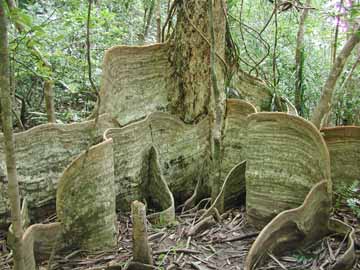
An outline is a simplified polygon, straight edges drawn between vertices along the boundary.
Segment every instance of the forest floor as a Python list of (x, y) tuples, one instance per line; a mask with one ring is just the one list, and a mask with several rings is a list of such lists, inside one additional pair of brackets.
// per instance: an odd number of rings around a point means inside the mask
[[(221, 223), (216, 223), (205, 230), (192, 237), (187, 236), (186, 232), (191, 228), (194, 221), (200, 214), (196, 211), (185, 212), (177, 216), (177, 224), (167, 228), (159, 228), (149, 225), (148, 230), (150, 243), (152, 248), (156, 269), (187, 269), (210, 270), (214, 269), (229, 270), (243, 269), (243, 265), (247, 254), (258, 233), (254, 228), (247, 223), (244, 208), (228, 210)], [(131, 260), (132, 238), (132, 224), (129, 216), (119, 215), (118, 221), (119, 229), (118, 245), (116, 249), (89, 254), (81, 250), (65, 251), (54, 256), (51, 262), (51, 268), (48, 267), (48, 262), (44, 262), (39, 270), (81, 270), (122, 269)], [(344, 239), (332, 234), (307, 248), (297, 250), (282, 256), (275, 256), (269, 253), (266, 264), (256, 269), (261, 270), (274, 269), (293, 270), (311, 270), (319, 269), (323, 270), (330, 269), (331, 262), (345, 250), (346, 246)], [(353, 216), (349, 210), (344, 209), (335, 213), (335, 217), (344, 221), (356, 229), (357, 254), (358, 259), (353, 269), (360, 270), (360, 227), (359, 220)], [(5, 243), (5, 232), (0, 232), (0, 270), (11, 270), (12, 258)], [(53, 219), (47, 219), (47, 223)]]

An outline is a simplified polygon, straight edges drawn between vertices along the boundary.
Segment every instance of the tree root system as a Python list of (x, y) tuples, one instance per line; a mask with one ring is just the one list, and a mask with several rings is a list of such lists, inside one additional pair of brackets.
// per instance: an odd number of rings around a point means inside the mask
[[(259, 232), (247, 222), (244, 208), (239, 209), (231, 209), (224, 214), (221, 223), (215, 222), (205, 229), (191, 236), (187, 236), (187, 231), (193, 227), (194, 220), (200, 215), (195, 211), (177, 215), (177, 224), (171, 227), (161, 228), (148, 224), (149, 242), (152, 248), (155, 267), (143, 269), (220, 269), (239, 270), (244, 268), (245, 259), (255, 239)], [(83, 250), (64, 250), (53, 256), (50, 269), (47, 261), (43, 262), (39, 269), (64, 270), (102, 270), (127, 269), (131, 268), (132, 254), (132, 224), (129, 216), (118, 215), (118, 222), (119, 234), (117, 247), (111, 250), (96, 252), (87, 252)], [(267, 252), (264, 264), (255, 269), (261, 270), (276, 269), (292, 269), (302, 270), (317, 269), (330, 270), (335, 259), (343, 254), (346, 249), (346, 237), (338, 234), (333, 234), (304, 248), (295, 250), (290, 253), (286, 252), (279, 256)], [(359, 252), (360, 228), (359, 221), (349, 212), (345, 210), (336, 212), (335, 217), (354, 226), (356, 232), (357, 252), (357, 261), (353, 269), (360, 270)], [(0, 269), (10, 270), (12, 266), (12, 255), (6, 245), (5, 240), (6, 234), (0, 231)]]

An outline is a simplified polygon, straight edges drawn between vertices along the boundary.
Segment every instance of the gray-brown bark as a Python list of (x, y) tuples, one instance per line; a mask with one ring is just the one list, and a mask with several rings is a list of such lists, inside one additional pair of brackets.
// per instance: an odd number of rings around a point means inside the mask
[(355, 47), (360, 41), (360, 28), (359, 26), (347, 41), (339, 54), (336, 58), (335, 62), (333, 65), (329, 75), (323, 87), (321, 97), (319, 102), (313, 113), (311, 120), (317, 128), (320, 128), (323, 120), (327, 113), (330, 111), (332, 98), (335, 88), (337, 81), (342, 72), (348, 58)]
[(54, 105), (53, 86), (53, 82), (50, 80), (45, 80), (44, 83), (44, 96), (46, 107), (47, 119), (49, 123), (55, 123), (56, 121), (55, 110)]
[(138, 201), (134, 201), (131, 206), (131, 211), (133, 227), (133, 261), (141, 263), (151, 265), (153, 264), (152, 253), (148, 240), (147, 226), (146, 213), (145, 205)]
[[(18, 162), (17, 167), (17, 175), (20, 186), (20, 192), (24, 197), (27, 196), (31, 218), (34, 222), (39, 218), (43, 217), (49, 211), (54, 211), (54, 205), (55, 197), (58, 181), (64, 169), (68, 166), (72, 159), (88, 148), (89, 144), (92, 140), (92, 135), (94, 132), (94, 120), (79, 123), (75, 123), (67, 125), (59, 124), (49, 124), (41, 125), (20, 133), (15, 134), (16, 156)], [(0, 228), (8, 222), (9, 210), (9, 206), (6, 186), (7, 182), (6, 177), (0, 177)], [(108, 116), (103, 115), (99, 117), (95, 132), (95, 136), (97, 141), (101, 140), (104, 131), (108, 128), (118, 126), (112, 123)], [(4, 138), (3, 134), (0, 134), (0, 170), (5, 170), (4, 155), (5, 150), (3, 146)]]
[[(215, 98), (213, 95), (211, 80), (210, 57), (210, 40), (209, 17), (207, 0), (198, 1), (192, 0), (190, 1), (180, 1), (178, 9), (179, 9), (171, 60), (173, 71), (174, 84), (169, 91), (168, 96), (170, 103), (169, 109), (172, 113), (180, 115), (181, 119), (188, 123), (192, 123), (197, 121), (205, 116), (214, 112), (215, 108)], [(214, 21), (215, 43), (214, 49), (216, 53), (216, 71), (220, 100), (224, 98), (224, 85), (223, 64), (221, 59), (225, 59), (225, 14), (223, 1), (214, 1), (213, 12)]]
[(326, 235), (336, 233), (349, 236), (347, 240), (347, 247), (343, 255), (336, 258), (334, 263), (332, 263), (331, 269), (338, 270), (351, 269), (355, 261), (356, 257), (354, 250), (354, 229), (353, 229), (340, 221), (335, 219), (330, 219), (331, 207), (331, 196), (328, 191), (328, 185), (327, 181), (322, 181), (314, 186), (304, 200), (301, 206), (297, 208), (285, 211), (274, 218), (261, 232), (251, 248), (247, 257), (244, 270), (249, 270), (254, 269), (254, 266), (261, 264), (265, 257), (264, 255), (269, 252), (278, 254), (293, 248), (307, 245), (322, 238)]
[[(300, 18), (299, 27), (297, 35), (296, 49), (295, 56), (296, 73), (295, 84), (295, 107), (300, 115), (303, 116), (303, 78), (305, 54), (304, 53), (304, 42), (305, 22), (309, 12), (308, 8), (302, 10)], [(310, 6), (312, 0), (306, 0), (306, 7)]]
[(103, 66), (103, 71), (100, 94), (101, 105), (100, 106), (100, 113), (109, 112), (121, 125), (125, 125), (133, 121), (138, 120), (155, 111), (165, 111), (168, 104), (167, 97), (167, 93), (169, 88), (170, 74), (170, 66), (167, 53), (169, 49), (168, 44), (160, 44), (145, 46), (117, 46), (110, 49), (105, 54)]
[[(209, 118), (204, 119), (196, 125), (186, 125), (176, 117), (165, 113), (155, 112), (143, 120), (126, 126), (122, 128), (110, 129), (105, 133), (105, 138), (112, 138), (114, 143), (115, 175), (115, 181), (119, 209), (128, 210), (131, 202), (135, 200), (142, 200), (148, 192), (145, 185), (148, 178), (149, 164), (149, 153), (152, 147), (155, 146), (159, 154), (158, 157), (162, 173), (171, 191), (176, 195), (174, 200), (182, 202), (190, 196), (198, 178), (205, 178), (205, 174), (207, 170), (209, 142), (208, 143), (209, 129)], [(204, 184), (208, 186), (209, 182)]]
[(10, 83), (8, 44), (7, 27), (7, 21), (5, 11), (4, 2), (0, 0), (0, 82), (1, 102), (2, 114), (1, 112), (2, 120), (2, 125), (4, 136), (4, 140), (6, 165), (8, 180), (8, 193), (10, 200), (11, 214), (11, 218), (13, 230), (13, 239), (14, 265), (14, 270), (25, 270), (23, 258), (24, 255), (22, 242), (23, 232), (21, 221), (19, 187), (17, 179), (16, 166), (15, 149), (13, 132), (12, 113), (12, 103)]
[(155, 0), (157, 1), (156, 6), (156, 16), (157, 32), (157, 43), (160, 43), (161, 41), (161, 0)]
[(331, 167), (331, 176), (333, 184), (335, 190), (337, 190), (345, 185), (348, 186), (352, 184), (355, 181), (359, 179), (360, 171), (360, 126), (342, 126), (344, 127), (339, 127), (322, 129), (321, 131), (324, 135), (325, 140), (330, 153)]
[(62, 227), (61, 223), (57, 223), (45, 224), (35, 224), (26, 229), (23, 236), (23, 240), (24, 250), (26, 250), (24, 258), (25, 270), (34, 270), (38, 269), (36, 266), (36, 260), (42, 261), (48, 259), (53, 251), (53, 249), (57, 250), (63, 248), (63, 240), (61, 236)]
[(158, 212), (147, 215), (150, 222), (160, 225), (168, 225), (175, 222), (175, 204), (173, 196), (163, 175), (160, 163), (159, 162), (159, 155), (157, 150), (155, 147), (151, 147), (149, 155), (148, 166), (147, 170), (148, 172), (148, 178), (145, 182), (143, 189), (144, 196), (147, 202), (151, 208), (157, 210)]
[(112, 140), (107, 140), (88, 149), (71, 162), (65, 170), (60, 178), (56, 196), (56, 206), (57, 218), (62, 224), (64, 237), (67, 244), (86, 250), (102, 250), (115, 247), (117, 243), (116, 207), (115, 202), (114, 175), (114, 170), (113, 149)]
[[(223, 152), (221, 165), (222, 175), (225, 178), (234, 166), (246, 159), (245, 146), (246, 148), (246, 132), (247, 118), (251, 113), (255, 113), (256, 111), (255, 107), (249, 103), (236, 99), (227, 99), (227, 109), (226, 113), (224, 134), (223, 141)], [(228, 208), (235, 205), (239, 202), (244, 202), (245, 194), (245, 178), (240, 180), (244, 180), (240, 182), (238, 178), (236, 183), (231, 183), (228, 188), (224, 190), (224, 207)]]
[(247, 160), (246, 179), (246, 211), (250, 221), (257, 227), (261, 227), (265, 225), (273, 218), (282, 211), (300, 206), (303, 202), (310, 189), (317, 183), (323, 180), (327, 180), (329, 185), (329, 193), (331, 188), (330, 173), (330, 157), (325, 142), (317, 129), (309, 122), (299, 117), (290, 115), (283, 113), (257, 113), (249, 116), (246, 140), (246, 147), (245, 151)]
[(154, 11), (155, 7), (155, 1), (158, 1), (156, 0), (152, 0), (149, 2), (150, 6), (146, 7), (145, 6), (144, 18), (143, 33), (140, 33), (139, 36), (139, 42), (141, 43), (145, 43), (145, 41), (148, 35), (149, 30), (153, 16)]
[(239, 71), (238, 73), (233, 76), (232, 81), (232, 85), (239, 93), (239, 98), (245, 100), (250, 103), (256, 107), (257, 111), (270, 111), (271, 109), (272, 95), (271, 90), (267, 87), (265, 83), (256, 78), (249, 75), (244, 72)]

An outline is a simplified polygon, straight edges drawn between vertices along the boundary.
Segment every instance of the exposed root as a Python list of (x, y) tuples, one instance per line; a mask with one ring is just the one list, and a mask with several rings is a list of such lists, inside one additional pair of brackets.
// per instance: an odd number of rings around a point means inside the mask
[(200, 176), (197, 182), (196, 186), (192, 195), (189, 199), (187, 199), (183, 205), (181, 213), (185, 213), (183, 212), (189, 208), (187, 207), (189, 207), (194, 204), (194, 203), (196, 199), (198, 194), (198, 190), (200, 186), (201, 181), (201, 177)]
[(208, 216), (200, 221), (190, 228), (187, 234), (189, 236), (193, 236), (209, 228), (215, 224), (217, 223), (213, 217), (214, 216)]

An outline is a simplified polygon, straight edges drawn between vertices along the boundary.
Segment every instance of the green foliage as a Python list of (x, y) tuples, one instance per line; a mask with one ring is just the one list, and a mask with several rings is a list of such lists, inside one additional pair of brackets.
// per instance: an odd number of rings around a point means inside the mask
[(21, 25), (25, 27), (25, 29), (29, 29), (32, 25), (32, 17), (28, 15), (25, 11), (19, 8), (14, 8), (9, 14), (10, 19), (15, 23), (21, 24)]
[(345, 185), (341, 186), (338, 190), (335, 191), (336, 196), (335, 205), (336, 209), (344, 206), (350, 208), (353, 213), (353, 214), (359, 218), (360, 218), (360, 181), (355, 181), (350, 185)]
[(304, 265), (313, 260), (318, 256), (315, 254), (314, 254), (300, 250), (297, 250), (293, 257), (295, 258), (297, 262), (304, 264)]
[[(275, 59), (278, 82), (276, 88), (277, 92), (287, 97), (290, 101), (294, 102), (295, 82), (295, 49), (301, 9), (292, 8), (278, 13), (278, 19), (277, 28), (278, 34), (277, 47), (274, 60), (273, 56), (275, 32), (274, 16), (265, 29), (264, 28), (273, 12), (274, 4), (267, 0), (240, 0), (228, 0), (229, 23), (233, 38), (240, 48), (241, 68), (252, 75), (260, 77), (271, 86), (273, 81), (273, 63)], [(305, 117), (309, 119), (319, 100), (322, 89), (332, 66), (331, 57), (335, 28), (333, 24), (329, 22), (330, 14), (327, 0), (313, 0), (311, 5), (314, 9), (310, 11), (309, 15), (305, 23), (304, 74), (303, 88), (304, 86)], [(360, 98), (358, 92), (352, 95), (352, 88), (348, 85), (344, 90), (353, 98), (344, 100), (344, 93), (340, 93), (337, 97), (337, 101), (343, 105), (333, 107), (333, 123), (344, 124), (337, 116), (346, 114), (359, 115), (357, 102)], [(340, 32), (338, 37), (337, 52), (339, 52), (347, 37), (348, 33)], [(356, 58), (355, 52), (347, 65), (340, 82), (344, 80)], [(359, 2), (354, 0), (354, 5), (351, 11), (351, 17), (358, 20)], [(359, 86), (360, 80), (359, 69), (353, 76), (353, 82)], [(346, 124), (356, 123), (353, 118), (348, 118)], [(255, 63), (261, 63), (257, 67), (258, 72), (254, 69)], [(240, 23), (241, 2), (243, 3), (242, 14)], [(260, 62), (265, 57), (264, 61)]]
[[(46, 122), (43, 95), (43, 83), (45, 78), (54, 80), (55, 106), (58, 121), (63, 123), (80, 121), (86, 117), (92, 112), (96, 98), (92, 93), (87, 73), (88, 67), (86, 56), (86, 35), (87, 1), (72, 0), (68, 1), (60, 1), (22, 1), (20, 7), (11, 12), (10, 19), (13, 24), (19, 23), (26, 29), (20, 35), (14, 26), (10, 32), (11, 61), (13, 76), (16, 81), (17, 111), (20, 115), (22, 105), (26, 109), (25, 114), (21, 117), (26, 128)], [(123, 1), (105, 0), (96, 2), (92, 11), (92, 17), (90, 26), (91, 38), (91, 49), (93, 78), (96, 84), (100, 86), (101, 65), (105, 50), (119, 44), (135, 44), (138, 40), (137, 35), (142, 26), (142, 1), (134, 0)], [(31, 49), (35, 45), (42, 55), (51, 65), (51, 69), (43, 65), (36, 54), (31, 53)]]
[[(11, 67), (17, 99), (17, 111), (27, 128), (47, 121), (44, 116), (43, 85), (44, 79), (54, 80), (55, 104), (58, 120), (65, 123), (82, 120), (90, 114), (93, 109), (96, 97), (92, 93), (90, 84), (87, 77), (86, 42), (87, 1), (73, 0), (45, 1), (21, 0), (18, 8), (8, 14), (12, 22), (22, 25), (25, 30), (20, 35), (13, 26), (10, 32)], [(290, 101), (294, 101), (295, 76), (295, 51), (300, 11), (295, 8), (278, 13), (278, 37), (275, 58), (273, 58), (275, 25), (273, 16), (266, 28), (264, 28), (272, 14), (274, 5), (269, 0), (228, 0), (228, 20), (233, 39), (239, 48), (240, 68), (264, 80), (278, 93), (287, 97)], [(119, 44), (138, 44), (143, 34), (146, 15), (154, 0), (103, 0), (94, 2), (90, 27), (91, 37), (91, 56), (93, 76), (96, 84), (100, 86), (101, 64), (105, 50)], [(327, 0), (312, 0), (312, 9), (306, 22), (304, 57), (304, 101), (305, 117), (309, 118), (320, 97), (321, 90), (331, 68), (331, 45), (334, 38), (334, 26), (327, 22), (330, 12), (326, 6)], [(349, 83), (338, 92), (334, 100), (332, 121), (338, 124), (360, 124), (360, 94), (359, 90), (360, 76), (358, 69), (354, 73)], [(354, 5), (349, 14), (349, 20), (356, 20), (359, 16), (359, 2), (354, 0)], [(40, 56), (30, 52), (35, 45), (51, 65), (51, 70), (39, 60)], [(154, 18), (150, 26), (147, 42), (155, 42), (156, 26)], [(340, 81), (344, 80), (356, 58), (355, 54), (350, 61)], [(275, 59), (278, 82), (275, 88), (273, 84), (273, 63)], [(347, 33), (340, 33), (337, 46), (339, 49), (346, 39)], [(162, 5), (163, 23), (167, 10), (165, 0)]]

